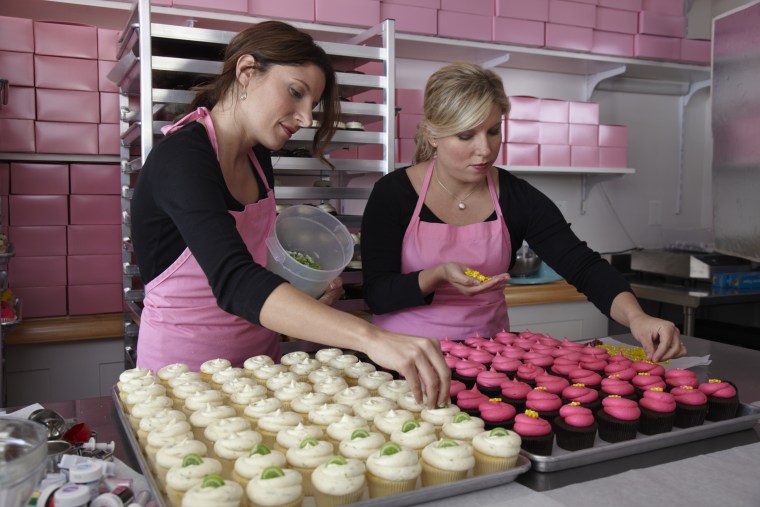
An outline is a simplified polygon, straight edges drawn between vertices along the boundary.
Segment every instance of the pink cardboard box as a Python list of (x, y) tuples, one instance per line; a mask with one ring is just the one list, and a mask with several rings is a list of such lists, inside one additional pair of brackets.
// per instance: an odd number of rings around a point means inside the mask
[(122, 255), (77, 255), (77, 256), (67, 256), (67, 263), (68, 285), (77, 285), (117, 284), (121, 282), (122, 278)]
[(83, 315), (92, 314), (113, 313), (123, 311), (122, 284), (100, 284), (96, 285), (80, 285), (68, 287), (68, 315)]
[(8, 280), (10, 287), (31, 287), (54, 286), (66, 285), (66, 256), (39, 256), (37, 257), (18, 257), (13, 259), (13, 269), (9, 270)]
[(36, 99), (37, 119), (43, 121), (53, 121), (95, 123), (100, 122), (100, 104), (98, 91), (80, 91), (36, 88)]
[(68, 207), (67, 196), (61, 195), (10, 195), (8, 198), (9, 203), (10, 225), (15, 226), (33, 226), (66, 225), (68, 222)]
[(10, 191), (10, 164), (0, 162), (0, 196), (5, 196), (9, 195)]
[(270, 0), (248, 0), (248, 13), (254, 16), (297, 20), (302, 21), (313, 22), (315, 18), (314, 0), (292, 0), (285, 2), (274, 2)]
[(423, 114), (413, 114), (401, 112), (397, 116), (397, 137), (399, 138), (414, 139), (416, 135), (419, 122), (423, 119)]
[(34, 124), (34, 120), (10, 119), (0, 119), (0, 132), (3, 132), (0, 136), (0, 152), (35, 152), (36, 148)]
[(595, 5), (563, 0), (549, 0), (549, 22), (553, 23), (591, 28), (595, 27), (596, 17), (596, 7)]
[(594, 147), (598, 146), (599, 129), (598, 125), (576, 124), (571, 123), (569, 126), (569, 142), (571, 146), (589, 146)]
[(624, 33), (629, 34), (633, 34), (637, 33), (638, 27), (638, 16), (636, 12), (625, 10), (602, 7), (598, 7), (596, 11), (596, 21), (595, 28), (603, 31)]
[(437, 10), (421, 7), (407, 5), (389, 4), (381, 1), (380, 8), (380, 15), (381, 19), (392, 19), (396, 20), (396, 30), (400, 32), (414, 33), (425, 35), (437, 35), (438, 31), (437, 26)]
[(570, 146), (571, 157), (570, 164), (573, 167), (599, 167), (599, 147), (581, 146)]
[(98, 59), (98, 40), (96, 27), (71, 24), (42, 22), (34, 21), (35, 54), (77, 58)]
[(569, 117), (569, 101), (552, 99), (540, 99), (539, 118), (540, 122), (564, 123), (568, 123)]
[(633, 57), (634, 35), (619, 33), (594, 30), (593, 35), (593, 39), (592, 52), (598, 54), (603, 54), (628, 57)]
[(494, 0), (469, 0), (465, 2), (458, 0), (441, 0), (440, 10), (467, 13), (489, 16), (493, 16), (494, 12)]
[(411, 163), (416, 151), (416, 145), (413, 139), (395, 139), (396, 149), (396, 162), (401, 163)]
[(506, 141), (509, 143), (533, 143), (537, 144), (539, 141), (539, 123), (534, 121), (518, 120), (514, 120), (508, 119), (506, 123)]
[(711, 60), (711, 40), (691, 39), (681, 39), (681, 60), (691, 62), (709, 64)]
[(545, 23), (540, 21), (527, 20), (503, 17), (492, 17), (492, 39), (497, 42), (534, 46), (543, 46), (545, 38)]
[(106, 60), (115, 62), (117, 60), (118, 42), (120, 32), (118, 30), (114, 30), (101, 28), (97, 28), (98, 51), (97, 56), (97, 60)]
[(97, 61), (98, 74), (98, 90), (102, 92), (118, 92), (118, 86), (107, 77), (108, 73), (111, 71), (115, 64), (115, 62), (100, 60)]
[(434, 9), (441, 9), (441, 0), (382, 0), (382, 3), (414, 6), (427, 8)]
[(607, 168), (627, 168), (627, 147), (616, 147), (618, 146), (611, 147), (603, 146), (599, 148), (600, 152), (599, 166)]
[(539, 144), (530, 144), (508, 143), (506, 145), (506, 153), (505, 162), (507, 165), (518, 166), (538, 166), (539, 162)]
[(670, 16), (648, 11), (642, 11), (637, 15), (639, 16), (638, 27), (638, 34), (658, 35), (668, 37), (683, 37), (685, 33), (685, 18), (683, 15), (679, 16)]
[(569, 141), (569, 128), (567, 123), (557, 123), (541, 122), (539, 125), (539, 142), (542, 146), (544, 144), (557, 145), (568, 145)]
[(35, 86), (41, 88), (61, 89), (87, 91), (98, 91), (98, 61), (85, 59), (49, 56), (34, 55), (34, 66)]
[(0, 198), (0, 224), (4, 227), (9, 227), (9, 208), (8, 199)]
[(357, 159), (357, 146), (352, 146), (350, 147), (345, 147), (331, 151), (329, 154), (331, 159)]
[(684, 9), (684, 0), (643, 0), (642, 10), (647, 11), (656, 12), (662, 14), (674, 16), (682, 16), (685, 14)]
[(10, 168), (11, 174), (11, 193), (23, 195), (68, 195), (69, 191), (69, 168), (67, 164), (23, 163), (12, 163)]
[(515, 18), (527, 20), (542, 21), (548, 21), (549, 17), (549, 0), (532, 0), (528, 2), (521, 0), (495, 0), (494, 6), (495, 8), (495, 15), (498, 17)]
[(545, 46), (548, 48), (562, 49), (587, 52), (591, 50), (593, 39), (593, 30), (590, 28), (550, 23), (546, 24)]
[(121, 199), (119, 195), (83, 195), (79, 194), (69, 196), (70, 212), (70, 224), (75, 225), (113, 225), (121, 223)]
[(98, 124), (81, 123), (48, 122), (34, 121), (37, 152), (41, 153), (98, 154)]
[(599, 104), (592, 102), (583, 102), (569, 101), (569, 123), (599, 125)]
[(172, 7), (184, 7), (201, 9), (205, 10), (222, 11), (240, 13), (247, 13), (248, 9), (248, 0), (172, 0)]
[(60, 286), (28, 287), (13, 287), (14, 294), (23, 301), (22, 318), (52, 317), (65, 316), (67, 311), (66, 286)]
[(538, 121), (540, 116), (541, 99), (536, 97), (524, 96), (510, 96), (510, 109), (508, 117), (509, 119), (522, 120), (529, 120)]
[(0, 118), (21, 119), (34, 120), (36, 117), (36, 109), (34, 88), (30, 87), (8, 86), (8, 103), (3, 105), (0, 111)]
[(438, 32), (439, 36), (471, 40), (490, 41), (492, 29), (492, 16), (488, 16), (446, 11), (438, 11)]
[(315, 0), (315, 21), (329, 24), (348, 25), (353, 26), (370, 27), (380, 22), (380, 2), (377, 0)]
[(102, 92), (99, 94), (100, 110), (100, 123), (110, 123), (112, 124), (119, 123), (120, 119), (119, 94), (117, 93), (106, 93)]
[(628, 140), (627, 127), (623, 125), (599, 125), (599, 131), (598, 129), (599, 136), (598, 145), (604, 147), (604, 146), (627, 147), (628, 145)]
[(8, 236), (14, 247), (16, 257), (33, 256), (65, 256), (67, 252), (66, 241), (66, 226), (17, 226), (8, 228)]
[(34, 57), (32, 53), (28, 53), (8, 51), (0, 51), (0, 68), (2, 71), (3, 79), (8, 79), (10, 86), (21, 86), (30, 87), (35, 86), (34, 71)]
[(396, 107), (399, 107), (403, 113), (418, 114), (422, 114), (423, 110), (424, 90), (418, 89), (414, 89), (396, 88), (395, 95)]
[(98, 125), (98, 153), (103, 154), (118, 155), (120, 152), (120, 128), (119, 124), (108, 124), (102, 123)]
[(541, 166), (564, 167), (570, 166), (570, 145), (562, 145), (540, 144), (539, 161)]
[(604, 7), (608, 7), (633, 11), (639, 12), (642, 8), (642, 0), (597, 0), (598, 5)]
[(31, 53), (35, 51), (34, 50), (33, 21), (29, 19), (14, 17), (0, 16), (0, 50), (5, 51), (11, 51)]
[(384, 146), (379, 144), (371, 144), (369, 145), (363, 145), (356, 147), (356, 158), (364, 160), (382, 160), (384, 157)]
[(70, 165), (69, 171), (70, 177), (70, 194), (120, 195), (121, 186), (121, 177), (120, 166), (116, 164), (81, 164), (75, 163)]
[(67, 228), (67, 246), (69, 255), (113, 254), (120, 254), (122, 251), (122, 236), (121, 225), (69, 225)]
[(648, 58), (666, 60), (680, 60), (681, 39), (673, 37), (667, 37), (643, 34), (636, 34), (634, 37), (634, 56)]

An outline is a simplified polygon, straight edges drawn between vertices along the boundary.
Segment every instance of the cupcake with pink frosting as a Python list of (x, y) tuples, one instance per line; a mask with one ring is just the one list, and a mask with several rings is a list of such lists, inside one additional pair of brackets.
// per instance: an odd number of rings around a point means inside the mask
[(625, 363), (620, 362), (618, 363), (609, 363), (604, 369), (604, 374), (607, 376), (616, 376), (621, 379), (627, 381), (632, 380), (637, 374), (636, 370), (633, 369), (630, 365), (626, 365)]
[(475, 335), (469, 336), (464, 339), (464, 343), (469, 346), (475, 348), (484, 343), (488, 341), (488, 338), (484, 337), (478, 332), (476, 331)]
[(536, 387), (535, 378), (538, 376), (546, 373), (544, 369), (535, 365), (531, 363), (525, 363), (519, 367), (515, 375), (515, 379), (526, 383), (532, 387)]
[(551, 424), (547, 421), (539, 416), (538, 412), (529, 409), (515, 416), (514, 432), (518, 434), (521, 438), (521, 445), (522, 449), (529, 453), (545, 456), (551, 455), (552, 451), (554, 435), (554, 431)]
[(509, 332), (504, 329), (498, 332), (493, 336), (493, 340), (504, 345), (512, 345), (517, 338), (516, 334)]
[(485, 429), (488, 430), (498, 427), (502, 427), (506, 429), (512, 429), (516, 412), (513, 406), (503, 402), (500, 398), (491, 398), (479, 405), (480, 418), (484, 421)]
[(671, 390), (676, 387), (689, 386), (697, 389), (700, 383), (694, 371), (677, 368), (666, 371), (664, 378), (668, 390)]
[[(553, 374), (567, 378), (569, 378), (570, 372), (579, 368), (580, 366), (580, 355), (572, 351), (570, 355), (555, 357), (553, 364), (550, 369)], [(571, 349), (563, 349), (567, 351)]]
[(703, 392), (707, 397), (708, 401), (708, 411), (706, 419), (710, 421), (719, 421), (733, 418), (736, 416), (739, 404), (739, 400), (737, 390), (733, 384), (717, 379), (709, 379), (708, 382), (699, 385), (699, 390)]
[(526, 383), (516, 380), (509, 380), (501, 385), (501, 395), (502, 401), (511, 405), (512, 405), (519, 414), (525, 410), (525, 403), (528, 393), (532, 391), (532, 387)]
[(646, 372), (650, 374), (650, 375), (663, 377), (666, 373), (664, 367), (658, 364), (648, 360), (643, 360), (639, 361), (636, 361), (631, 364), (631, 368), (632, 368), (638, 373)]
[(569, 378), (572, 384), (579, 383), (583, 384), (587, 387), (599, 390), (601, 389), (601, 377), (598, 373), (582, 368), (578, 368), (571, 371), (569, 375)]
[(467, 359), (471, 361), (477, 362), (482, 364), (487, 367), (490, 365), (493, 359), (493, 355), (487, 351), (479, 347), (477, 347), (471, 352)]
[(601, 401), (599, 395), (599, 391), (589, 388), (582, 384), (572, 384), (564, 389), (561, 394), (564, 403), (570, 403), (575, 402), (579, 403), (582, 407), (590, 409), (594, 413), (601, 408)]
[(534, 348), (526, 352), (523, 357), (523, 363), (531, 363), (537, 366), (545, 369), (553, 365), (554, 359), (551, 355), (545, 352), (538, 351)]
[(562, 401), (558, 395), (550, 393), (545, 388), (537, 387), (526, 395), (526, 408), (538, 412), (540, 416), (551, 423), (555, 417), (559, 415), (559, 410), (562, 405)]
[(603, 440), (612, 443), (635, 439), (638, 428), (641, 412), (638, 404), (634, 401), (619, 397), (615, 395), (610, 395), (602, 400), (602, 408), (596, 413), (599, 437)]
[(477, 375), (476, 384), (478, 388), (482, 393), (490, 398), (500, 396), (501, 392), (501, 385), (509, 379), (506, 374), (496, 371), (492, 367), (491, 369), (482, 371)]
[(473, 416), (478, 416), (479, 412), (478, 408), (481, 403), (488, 400), (488, 396), (481, 393), (475, 385), (473, 388), (466, 390), (460, 392), (457, 397), (457, 406), (462, 410)]
[(462, 382), (466, 385), (468, 389), (473, 387), (475, 384), (479, 373), (488, 369), (481, 363), (465, 359), (462, 359), (456, 363), (455, 369), (452, 375), (453, 378)]
[(671, 431), (675, 420), (676, 404), (675, 400), (672, 394), (664, 391), (663, 388), (653, 388), (644, 392), (643, 396), (639, 401), (641, 413), (638, 431), (643, 434), (648, 435), (663, 433)]
[(608, 364), (606, 360), (597, 357), (592, 355), (582, 355), (579, 363), (581, 368), (589, 370), (600, 374), (600, 375), (604, 373), (605, 368)]
[(636, 401), (638, 398), (635, 393), (634, 386), (629, 382), (620, 378), (615, 375), (602, 379), (601, 388), (601, 397), (603, 398), (610, 395), (615, 395)]
[(450, 396), (451, 402), (455, 404), (459, 393), (466, 389), (466, 387), (464, 383), (460, 381), (456, 380), (450, 380)]
[(593, 447), (597, 431), (597, 424), (593, 413), (590, 409), (583, 407), (577, 402), (572, 403), (561, 406), (558, 417), (556, 417), (553, 425), (555, 429), (557, 445), (561, 448), (570, 451), (574, 451)]
[(448, 353), (444, 354), (444, 359), (448, 367), (451, 371), (453, 373), (456, 367), (456, 363), (461, 359), (457, 357)]
[(630, 366), (633, 362), (632, 360), (626, 357), (622, 353), (622, 351), (618, 351), (616, 354), (612, 355), (608, 358), (608, 364), (622, 364), (626, 366)]
[(581, 349), (585, 347), (585, 345), (581, 343), (569, 340), (567, 337), (564, 337), (559, 346), (563, 348), (567, 348), (576, 349), (576, 350)]
[(440, 348), (443, 353), (448, 353), (454, 345), (455, 346), (458, 342), (452, 340), (447, 336), (443, 338), (445, 339), (439, 341)]
[(666, 385), (660, 376), (650, 374), (646, 372), (640, 372), (631, 381), (634, 387), (635, 393), (639, 398), (643, 397), (644, 392), (654, 387), (666, 389)]
[(449, 353), (461, 359), (465, 359), (469, 356), (473, 349), (461, 342), (458, 342), (451, 346), (448, 352)]
[(505, 346), (505, 345), (492, 340), (489, 340), (479, 345), (479, 348), (488, 352), (493, 355), (498, 354)]
[(508, 345), (503, 348), (500, 353), (502, 356), (522, 361), (523, 358), (526, 352), (525, 350), (521, 348), (514, 345)]
[(536, 377), (536, 386), (545, 388), (549, 392), (558, 395), (560, 395), (564, 389), (570, 385), (568, 379), (547, 373)]
[(494, 359), (492, 361), (491, 366), (494, 370), (505, 374), (513, 379), (519, 366), (523, 364), (519, 359), (511, 358), (504, 356), (499, 353), (495, 355)]
[(676, 413), (674, 422), (674, 426), (684, 428), (702, 425), (704, 423), (708, 410), (708, 405), (707, 396), (697, 388), (689, 386), (675, 387), (670, 392), (673, 396), (676, 403)]

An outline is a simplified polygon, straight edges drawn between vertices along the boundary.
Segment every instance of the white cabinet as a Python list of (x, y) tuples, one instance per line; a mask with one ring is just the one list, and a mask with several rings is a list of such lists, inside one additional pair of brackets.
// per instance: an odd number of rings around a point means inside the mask
[(530, 330), (537, 333), (548, 334), (560, 340), (565, 337), (574, 341), (587, 340), (608, 335), (608, 320), (592, 303), (586, 301), (570, 302), (509, 307), (510, 329), (514, 331)]

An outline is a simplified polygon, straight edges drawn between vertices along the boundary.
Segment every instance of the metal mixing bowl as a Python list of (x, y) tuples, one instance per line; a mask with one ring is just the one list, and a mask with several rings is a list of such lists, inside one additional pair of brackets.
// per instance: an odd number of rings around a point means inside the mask
[(539, 271), (543, 261), (526, 245), (523, 245), (516, 253), (516, 259), (514, 264), (509, 271), (510, 276), (515, 277), (528, 277), (536, 275)]

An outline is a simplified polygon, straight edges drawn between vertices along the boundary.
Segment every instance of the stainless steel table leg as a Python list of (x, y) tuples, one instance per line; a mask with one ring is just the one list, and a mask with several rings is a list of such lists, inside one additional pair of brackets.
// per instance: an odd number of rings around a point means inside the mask
[(694, 336), (695, 318), (696, 312), (696, 308), (688, 307), (684, 306), (684, 335), (690, 336)]

